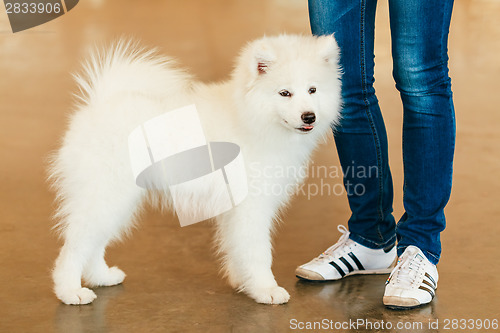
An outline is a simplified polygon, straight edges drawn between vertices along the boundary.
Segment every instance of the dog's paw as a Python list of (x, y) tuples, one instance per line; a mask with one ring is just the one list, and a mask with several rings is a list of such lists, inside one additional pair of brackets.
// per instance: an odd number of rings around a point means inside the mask
[(266, 304), (283, 304), (288, 302), (290, 298), (289, 294), (284, 288), (277, 286), (269, 288), (259, 288), (252, 290), (248, 293), (250, 297), (254, 299), (256, 302)]
[(97, 296), (93, 291), (87, 288), (80, 288), (78, 289), (69, 290), (62, 292), (57, 292), (56, 295), (63, 303), (73, 305), (79, 305), (88, 304), (95, 300)]
[(97, 274), (94, 274), (87, 278), (86, 277), (86, 282), (91, 286), (95, 287), (100, 286), (111, 286), (119, 284), (123, 282), (126, 276), (126, 275), (122, 270), (115, 266)]

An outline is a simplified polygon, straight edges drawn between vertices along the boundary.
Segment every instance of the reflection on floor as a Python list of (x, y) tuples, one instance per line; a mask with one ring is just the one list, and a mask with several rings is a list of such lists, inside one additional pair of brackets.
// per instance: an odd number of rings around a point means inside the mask
[[(345, 195), (297, 196), (278, 230), (275, 245), (274, 272), (279, 283), (290, 291), (292, 298), (289, 304), (281, 306), (260, 305), (230, 289), (218, 274), (217, 260), (210, 248), (211, 226), (207, 222), (181, 229), (175, 217), (148, 210), (133, 237), (109, 250), (108, 261), (121, 267), (128, 275), (123, 286), (96, 289), (98, 298), (93, 305), (77, 307), (61, 305), (51, 292), (50, 270), (60, 245), (50, 229), (53, 197), (44, 180), (44, 170), (48, 153), (55, 148), (65, 127), (66, 115), (73, 101), (71, 93), (75, 87), (69, 73), (76, 70), (84, 52), (96, 42), (108, 41), (119, 35), (133, 35), (177, 58), (203, 80), (219, 80), (227, 75), (238, 49), (248, 41), (264, 34), (291, 33), (309, 33), (306, 2), (297, 0), (247, 1), (162, 1), (147, 3), (91, 0), (79, 3), (71, 12), (42, 26), (15, 34), (11, 34), (6, 15), (0, 17), (0, 332), (97, 332), (116, 331), (139, 332), (278, 332), (292, 330), (294, 324), (326, 320), (335, 325), (358, 320), (380, 324), (382, 320), (395, 326), (377, 331), (406, 332), (435, 332), (436, 322), (444, 332), (447, 319), (500, 319), (500, 286), (497, 236), (500, 231), (498, 197), (500, 182), (497, 176), (500, 164), (497, 91), (500, 72), (500, 46), (499, 1), (463, 0), (456, 2), (450, 41), (451, 72), (456, 106), (458, 133), (453, 194), (447, 210), (448, 227), (443, 236), (444, 253), (439, 267), (440, 286), (433, 304), (413, 311), (396, 312), (385, 309), (381, 302), (386, 276), (359, 276), (332, 283), (306, 283), (295, 279), (294, 268), (321, 252), (338, 238), (336, 225), (347, 221), (349, 213)], [(391, 164), (395, 183), (395, 217), (402, 215), (401, 105), (392, 80), (387, 5), (381, 1), (377, 18), (376, 69), (376, 87), (389, 132)], [(315, 156), (315, 165), (339, 168), (335, 150), (331, 140)], [(321, 179), (313, 176), (307, 183), (309, 194), (321, 184)], [(421, 323), (422, 327), (396, 328), (398, 323)], [(336, 331), (369, 331), (366, 327), (344, 327)], [(341, 178), (337, 177), (332, 184), (341, 184)], [(468, 331), (486, 331), (477, 327)]]

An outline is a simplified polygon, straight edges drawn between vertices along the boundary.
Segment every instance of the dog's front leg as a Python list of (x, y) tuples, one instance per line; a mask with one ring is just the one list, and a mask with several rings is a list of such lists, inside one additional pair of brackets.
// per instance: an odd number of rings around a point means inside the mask
[(274, 215), (276, 211), (271, 200), (249, 196), (244, 202), (227, 213), (219, 216), (217, 239), (220, 250), (223, 255), (223, 268), (232, 286), (245, 293), (259, 303), (272, 304), (282, 304), (288, 302), (290, 297), (287, 291), (276, 283), (271, 269), (272, 261), (272, 255), (271, 232)]

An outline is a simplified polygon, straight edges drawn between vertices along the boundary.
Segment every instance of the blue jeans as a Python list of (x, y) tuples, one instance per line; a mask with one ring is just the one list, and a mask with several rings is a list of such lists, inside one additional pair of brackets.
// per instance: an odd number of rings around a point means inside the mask
[(446, 228), (444, 209), (449, 199), (452, 183), (452, 169), (455, 140), (455, 122), (450, 79), (448, 75), (447, 41), (453, 4), (453, 0), (389, 0), (390, 20), (392, 44), (393, 74), (403, 105), (404, 214), (396, 225), (392, 214), (393, 190), (391, 174), (388, 162), (388, 146), (385, 126), (374, 88), (374, 26), (377, 0), (309, 0), (309, 12), (312, 31), (314, 35), (335, 34), (341, 50), (341, 64), (343, 68), (343, 118), (339, 127), (334, 129), (335, 142), (344, 174), (344, 181), (352, 214), (349, 220), (350, 238), (359, 243), (373, 249), (390, 248), (397, 241), (398, 256), (402, 254), (407, 246), (412, 245), (419, 247), (434, 265), (439, 261), (441, 252), (440, 233)]

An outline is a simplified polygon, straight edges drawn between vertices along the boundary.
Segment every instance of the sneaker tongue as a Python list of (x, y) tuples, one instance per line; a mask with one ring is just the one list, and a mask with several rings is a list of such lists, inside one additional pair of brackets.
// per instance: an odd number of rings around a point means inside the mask
[(418, 248), (415, 246), (411, 245), (406, 248), (404, 253), (406, 254), (407, 252), (409, 255), (413, 255), (416, 254), (420, 252), (419, 248)]
[(400, 260), (405, 262), (409, 260), (411, 260), (415, 257), (420, 254), (420, 250), (417, 247), (413, 246), (408, 246), (403, 253), (400, 258)]
[(421, 253), (419, 249), (413, 246), (412, 248), (408, 247), (405, 251), (403, 255), (401, 265), (398, 274), (397, 279), (398, 277), (399, 282), (409, 287), (412, 283), (416, 277), (418, 272), (419, 267), (419, 263), (424, 258)]

